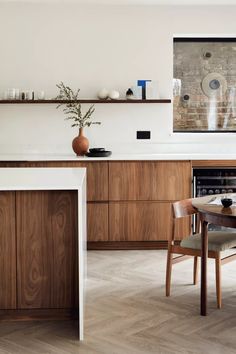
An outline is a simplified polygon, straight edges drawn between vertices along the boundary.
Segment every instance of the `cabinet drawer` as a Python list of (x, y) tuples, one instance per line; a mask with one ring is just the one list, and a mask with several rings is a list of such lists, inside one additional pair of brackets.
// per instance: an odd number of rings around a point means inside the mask
[[(109, 241), (147, 241), (168, 240), (172, 231), (172, 220), (171, 203), (151, 202), (114, 202), (109, 204)], [(190, 233), (190, 221), (188, 218), (180, 220), (179, 221), (176, 232), (176, 239), (180, 239)]]
[(185, 162), (185, 161), (166, 162), (158, 161), (150, 162), (141, 161), (137, 162), (109, 162), (109, 196), (110, 200), (142, 200), (146, 201), (151, 200), (169, 201), (183, 199), (191, 196), (191, 165), (189, 161)]
[(92, 242), (101, 241), (108, 241), (108, 203), (88, 203), (87, 206), (87, 233), (88, 241)]

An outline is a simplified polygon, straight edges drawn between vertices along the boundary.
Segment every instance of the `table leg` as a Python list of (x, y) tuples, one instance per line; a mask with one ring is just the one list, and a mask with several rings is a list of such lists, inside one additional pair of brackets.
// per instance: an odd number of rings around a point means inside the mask
[(206, 316), (207, 314), (207, 268), (208, 248), (208, 222), (204, 221), (202, 223), (202, 230), (201, 234), (202, 240), (202, 246), (201, 265), (201, 312), (200, 312), (202, 316)]

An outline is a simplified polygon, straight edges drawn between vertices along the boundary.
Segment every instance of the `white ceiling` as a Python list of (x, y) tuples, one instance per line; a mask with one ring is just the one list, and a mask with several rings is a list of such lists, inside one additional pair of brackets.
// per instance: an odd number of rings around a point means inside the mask
[(24, 2), (33, 3), (69, 3), (69, 2), (85, 4), (95, 4), (97, 5), (101, 4), (112, 5), (236, 5), (236, 0), (0, 0), (0, 3), (26, 3)]

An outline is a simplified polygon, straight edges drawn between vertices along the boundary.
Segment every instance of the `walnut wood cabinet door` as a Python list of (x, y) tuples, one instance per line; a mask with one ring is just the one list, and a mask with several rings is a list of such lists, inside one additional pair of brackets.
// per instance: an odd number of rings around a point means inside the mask
[(191, 173), (191, 165), (190, 161), (179, 161), (173, 162), (163, 161), (159, 161), (158, 164), (158, 200), (169, 200), (167, 201), (179, 200), (191, 197), (191, 180), (192, 182)]
[(108, 162), (99, 162), (93, 161), (91, 162), (75, 162), (72, 166), (70, 162), (69, 168), (70, 167), (85, 167), (87, 170), (87, 201), (107, 201), (108, 199)]
[[(149, 241), (168, 240), (171, 234), (172, 228), (171, 203), (153, 202), (110, 202), (109, 217), (109, 221), (110, 241)], [(179, 224), (177, 230), (177, 238), (182, 238), (182, 235), (189, 234), (190, 226), (189, 220), (182, 220)]]
[(114, 201), (117, 200), (141, 200), (146, 201), (150, 200), (167, 201), (177, 200), (187, 198), (191, 196), (191, 165), (190, 161), (138, 161), (132, 162), (127, 161), (125, 162), (109, 162), (109, 199)]
[(80, 162), (81, 167), (86, 167), (87, 169), (87, 200), (90, 201), (107, 201), (108, 199), (108, 162), (86, 162), (82, 166)]
[(87, 206), (87, 238), (89, 242), (107, 241), (109, 240), (108, 235), (108, 203), (88, 203)]
[(15, 192), (0, 192), (0, 309), (16, 309), (16, 245), (15, 238), (16, 240), (15, 231)]
[(77, 193), (73, 191), (25, 191), (23, 192), (16, 192), (16, 201), (17, 223), (16, 227), (17, 237), (17, 300), (19, 309), (36, 308), (72, 308), (74, 304), (76, 261), (77, 212)]

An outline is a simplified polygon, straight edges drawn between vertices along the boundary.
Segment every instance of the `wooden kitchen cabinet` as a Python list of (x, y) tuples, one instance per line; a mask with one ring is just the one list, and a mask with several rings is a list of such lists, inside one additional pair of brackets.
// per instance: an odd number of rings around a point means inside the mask
[(16, 192), (16, 215), (17, 253), (16, 257), (17, 263), (17, 309), (48, 308), (73, 308), (75, 300), (76, 253), (77, 217), (77, 194), (72, 191), (25, 191), (23, 192)]
[(128, 161), (124, 162), (109, 162), (109, 199), (113, 201), (140, 200), (147, 201), (151, 200), (162, 201), (169, 201), (178, 200), (190, 197), (191, 193), (191, 163), (188, 161), (139, 161), (131, 162)]
[[(171, 202), (191, 197), (191, 161), (79, 161), (58, 161), (12, 162), (0, 163), (1, 167), (87, 167), (87, 235), (90, 249), (119, 248), (119, 242), (123, 244), (127, 241), (127, 248), (138, 247), (137, 243), (143, 242), (143, 248), (148, 247), (148, 242), (155, 248), (166, 246), (171, 224)], [(190, 223), (187, 219), (179, 224), (179, 235), (190, 234)]]
[(89, 242), (109, 241), (109, 235), (108, 237), (109, 232), (108, 227), (108, 203), (88, 203), (87, 206), (87, 237)]
[[(109, 241), (156, 241), (167, 240), (171, 234), (172, 226), (171, 203), (161, 202), (111, 202), (109, 208)], [(190, 227), (189, 218), (180, 222), (177, 229), (177, 240), (182, 234), (189, 235)]]
[(16, 309), (16, 250), (15, 215), (15, 192), (0, 192), (0, 309)]
[[(172, 221), (172, 216), (171, 211), (172, 201), (191, 197), (191, 165), (190, 161), (127, 161), (123, 162), (110, 162), (109, 165), (109, 239), (111, 241), (167, 241), (171, 233)], [(176, 234), (176, 239), (181, 238), (190, 233), (190, 219), (185, 219), (178, 222)]]

